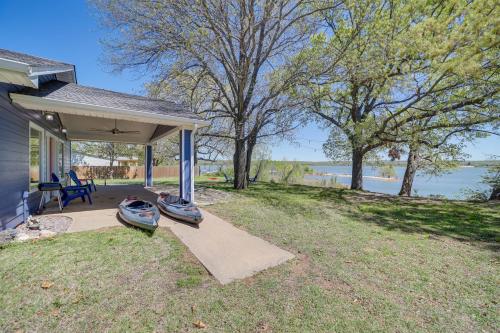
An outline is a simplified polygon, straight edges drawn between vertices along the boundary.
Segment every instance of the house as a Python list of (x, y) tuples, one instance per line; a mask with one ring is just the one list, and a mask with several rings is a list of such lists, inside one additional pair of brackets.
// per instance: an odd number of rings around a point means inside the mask
[[(80, 155), (80, 159), (79, 157), (77, 162), (73, 161), (72, 166), (101, 166), (106, 167), (110, 165), (110, 161), (107, 159), (97, 157), (89, 155)], [(136, 158), (138, 157), (132, 158), (119, 156), (113, 163), (113, 166), (132, 166), (136, 167), (137, 166), (142, 165), (142, 159)]]
[(52, 172), (60, 176), (69, 171), (71, 162), (71, 140), (122, 142), (145, 145), (145, 186), (152, 186), (153, 153), (151, 143), (168, 135), (180, 134), (180, 169), (181, 173), (180, 192), (183, 197), (193, 201), (194, 186), (193, 165), (193, 137), (198, 127), (209, 125), (183, 105), (163, 100), (158, 100), (79, 85), (77, 81), (76, 69), (74, 65), (46, 59), (16, 52), (0, 49), (0, 197), (0, 230), (13, 227), (24, 221), (28, 213), (33, 213), (36, 209), (41, 196), (37, 189), (37, 183), (49, 180)]

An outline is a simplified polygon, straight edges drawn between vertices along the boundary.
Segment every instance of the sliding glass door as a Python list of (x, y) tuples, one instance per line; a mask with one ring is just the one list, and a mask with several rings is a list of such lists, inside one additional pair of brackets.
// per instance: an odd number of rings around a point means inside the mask
[(64, 142), (60, 139), (46, 131), (41, 127), (33, 123), (30, 123), (29, 130), (29, 192), (37, 190), (38, 183), (51, 181), (51, 174), (54, 173), (59, 178), (61, 182), (65, 182), (64, 165)]
[(43, 163), (42, 158), (43, 156), (44, 146), (43, 129), (35, 125), (31, 124), (30, 123), (29, 141), (29, 192), (36, 190), (39, 182), (43, 181), (43, 171), (42, 167)]

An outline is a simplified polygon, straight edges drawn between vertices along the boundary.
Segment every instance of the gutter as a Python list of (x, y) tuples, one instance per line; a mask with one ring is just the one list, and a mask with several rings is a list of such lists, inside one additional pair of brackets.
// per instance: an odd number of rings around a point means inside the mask
[(15, 93), (9, 93), (10, 97), (14, 103), (18, 104), (28, 109), (43, 111), (51, 111), (65, 114), (69, 114), (98, 117), (112, 119), (120, 119), (148, 123), (168, 125), (183, 126), (187, 128), (202, 127), (210, 125), (209, 121), (169, 115), (152, 113), (139, 110), (131, 110), (119, 108), (103, 106), (85, 103), (72, 102), (55, 99), (27, 95)]
[[(54, 74), (72, 71), (74, 72), (74, 65), (60, 66), (32, 66), (26, 63), (4, 58), (0, 58), (0, 68), (5, 69), (11, 71), (18, 72), (22, 73), (26, 75), (28, 80), (32, 83), (30, 87), (38, 89), (38, 76), (43, 75)], [(76, 72), (73, 76), (76, 84)]]

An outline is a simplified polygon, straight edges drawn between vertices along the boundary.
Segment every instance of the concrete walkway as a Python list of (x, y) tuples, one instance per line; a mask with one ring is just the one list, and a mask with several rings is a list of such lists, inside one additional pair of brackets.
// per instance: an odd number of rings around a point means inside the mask
[(258, 237), (252, 235), (203, 210), (204, 220), (197, 228), (168, 219), (163, 220), (171, 230), (191, 251), (217, 280), (224, 285), (234, 280), (248, 277), (262, 270), (273, 267), (293, 258), (294, 255)]
[[(179, 222), (162, 215), (159, 223), (161, 227), (168, 227), (190, 250), (215, 278), (222, 284), (226, 284), (237, 279), (248, 277), (262, 270), (273, 267), (293, 258), (293, 254), (235, 227), (231, 224), (206, 211), (202, 211), (206, 219), (197, 227), (184, 223)], [(127, 195), (135, 195), (143, 199), (156, 202), (157, 195), (140, 186), (124, 185), (114, 185), (116, 186), (99, 187), (92, 197), (94, 202), (92, 206), (82, 202), (74, 201), (60, 214), (73, 218), (73, 223), (67, 232), (76, 232), (92, 230), (108, 227), (123, 226), (117, 216), (117, 207), (120, 201)], [(49, 208), (47, 213), (52, 214), (59, 213)]]

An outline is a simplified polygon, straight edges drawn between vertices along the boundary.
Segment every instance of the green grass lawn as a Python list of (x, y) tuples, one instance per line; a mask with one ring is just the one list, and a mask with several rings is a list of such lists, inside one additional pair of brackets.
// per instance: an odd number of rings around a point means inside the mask
[[(209, 210), (250, 232), (294, 253), (297, 259), (260, 273), (253, 277), (224, 286), (219, 285), (168, 230), (159, 230), (153, 235), (126, 228), (66, 235), (47, 240), (4, 246), (0, 251), (0, 331), (162, 331), (171, 332), (200, 331), (192, 323), (200, 319), (208, 326), (204, 331), (217, 332), (473, 332), (479, 331), (495, 332), (499, 330), (500, 272), (498, 258), (500, 209), (498, 205), (445, 201), (407, 200), (337, 189), (269, 184), (257, 184), (233, 197), (231, 201), (211, 206)], [(232, 192), (230, 185), (205, 181), (201, 185)], [(49, 282), (50, 288), (41, 288), (44, 281)]]

